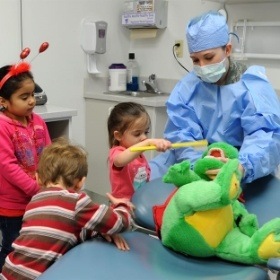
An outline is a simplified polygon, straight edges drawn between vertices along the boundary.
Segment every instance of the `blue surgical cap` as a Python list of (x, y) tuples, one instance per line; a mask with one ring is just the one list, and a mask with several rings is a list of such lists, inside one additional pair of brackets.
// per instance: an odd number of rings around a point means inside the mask
[(197, 52), (209, 49), (220, 47), (226, 45), (229, 41), (229, 37), (228, 26), (226, 22), (226, 18), (218, 12), (214, 11), (210, 11), (192, 19), (189, 23), (186, 28), (186, 34), (189, 52), (190, 53)]

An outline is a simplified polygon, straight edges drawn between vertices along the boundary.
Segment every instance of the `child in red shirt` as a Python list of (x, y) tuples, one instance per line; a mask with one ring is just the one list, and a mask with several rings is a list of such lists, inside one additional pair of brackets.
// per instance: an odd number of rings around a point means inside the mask
[(129, 148), (136, 147), (140, 147), (152, 145), (156, 146), (156, 151), (165, 151), (171, 147), (171, 143), (167, 140), (163, 139), (148, 139), (148, 135), (150, 128), (150, 118), (144, 107), (142, 105), (132, 102), (123, 102), (116, 105), (112, 110), (108, 119), (107, 126), (108, 130), (110, 150), (109, 153), (109, 172), (112, 194), (115, 197), (130, 200), (136, 189), (140, 188), (142, 184), (146, 183), (150, 177), (150, 168), (145, 156), (143, 155), (143, 151), (133, 152)]
[(94, 204), (88, 195), (80, 191), (85, 181), (88, 170), (87, 157), (85, 152), (82, 148), (67, 143), (66, 140), (60, 140), (44, 149), (39, 162), (37, 177), (37, 181), (42, 187), (41, 191), (33, 197), (31, 201), (27, 206), (23, 219), (23, 223), (20, 235), (13, 244), (14, 251), (7, 256), (2, 272), (1, 279), (35, 279), (58, 259), (77, 244), (100, 235), (114, 242), (119, 249), (126, 250), (129, 248), (125, 240), (120, 236), (114, 234), (131, 228), (132, 221), (131, 216), (131, 208), (125, 203), (120, 203), (116, 204), (114, 197), (110, 196), (112, 206)]

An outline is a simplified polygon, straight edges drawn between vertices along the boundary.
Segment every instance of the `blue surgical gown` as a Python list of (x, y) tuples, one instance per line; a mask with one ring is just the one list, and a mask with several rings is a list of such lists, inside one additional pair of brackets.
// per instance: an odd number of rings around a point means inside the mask
[[(223, 141), (239, 148), (239, 159), (245, 170), (244, 182), (247, 183), (271, 173), (276, 169), (280, 162), (280, 104), (277, 95), (266, 77), (264, 68), (259, 66), (250, 66), (242, 75), (239, 81), (228, 85), (220, 86), (203, 82), (192, 72), (179, 81), (173, 90), (166, 104), (167, 108), (168, 119), (163, 136), (172, 142), (181, 142), (207, 139), (211, 143)], [(191, 148), (181, 148), (167, 151), (150, 161), (151, 171), (151, 178), (161, 177), (167, 170), (169, 166), (188, 158), (192, 163), (201, 156), (202, 152)]]

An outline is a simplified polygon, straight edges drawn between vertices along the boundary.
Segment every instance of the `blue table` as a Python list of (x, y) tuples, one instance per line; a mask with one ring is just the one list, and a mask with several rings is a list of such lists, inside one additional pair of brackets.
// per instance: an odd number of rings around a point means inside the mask
[[(228, 262), (215, 258), (206, 258), (202, 259), (185, 256), (174, 252), (163, 246), (159, 240), (145, 233), (139, 232), (127, 232), (124, 235), (131, 248), (130, 252), (124, 252), (119, 250), (113, 245), (100, 240), (96, 240), (88, 241), (75, 247), (62, 257), (54, 264), (42, 275), (37, 279), (44, 280), (61, 280), (65, 279), (70, 280), (90, 280), (94, 279), (123, 280), (129, 279), (138, 280), (169, 280), (176, 279), (193, 280), (197, 279), (202, 280), (268, 280), (266, 271), (258, 267), (244, 265)], [(253, 183), (246, 186), (244, 193), (246, 201), (246, 206), (250, 212), (257, 214), (261, 225), (271, 218), (279, 216), (280, 210), (280, 180), (272, 176), (267, 177), (257, 180)], [(170, 192), (174, 189), (174, 186), (162, 183), (161, 180), (155, 180), (146, 184), (143, 189), (135, 194), (133, 201), (137, 206), (136, 217), (136, 221), (145, 227), (154, 228), (153, 219), (151, 209), (154, 204), (160, 204), (165, 201)], [(279, 267), (279, 259), (274, 263)]]
[(163, 246), (160, 241), (144, 233), (138, 232), (124, 233), (124, 235), (131, 248), (129, 252), (120, 251), (113, 245), (101, 240), (96, 240), (88, 241), (75, 247), (48, 269), (38, 280), (90, 280), (94, 279), (105, 280), (111, 280), (115, 279), (124, 280), (130, 279), (135, 280), (170, 280), (174, 279), (179, 280), (192, 280), (196, 279), (207, 280), (217, 280), (221, 279), (232, 280), (246, 279), (251, 280), (261, 280), (266, 279), (266, 272), (262, 269), (250, 266), (240, 265), (227, 262), (217, 259), (199, 259), (187, 257), (176, 253)]

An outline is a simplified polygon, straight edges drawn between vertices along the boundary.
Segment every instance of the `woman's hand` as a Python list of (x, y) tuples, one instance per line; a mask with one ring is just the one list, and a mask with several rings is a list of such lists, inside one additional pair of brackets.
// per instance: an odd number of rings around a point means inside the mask
[(110, 235), (108, 234), (101, 234), (101, 235), (107, 242), (114, 243), (120, 251), (121, 250), (126, 251), (130, 250), (130, 248), (128, 244), (124, 238), (121, 235), (117, 234)]
[[(214, 180), (219, 172), (221, 170), (219, 169), (209, 169), (211, 170), (207, 170), (205, 173), (208, 177), (209, 179)], [(239, 170), (241, 173), (241, 178), (245, 177), (244, 176), (244, 172), (245, 172), (244, 168), (240, 163), (239, 165)], [(228, 162), (229, 159), (227, 158), (221, 157), (217, 157), (217, 159), (225, 163)]]

